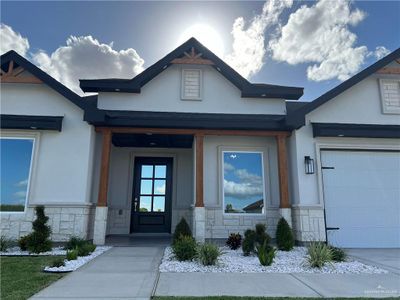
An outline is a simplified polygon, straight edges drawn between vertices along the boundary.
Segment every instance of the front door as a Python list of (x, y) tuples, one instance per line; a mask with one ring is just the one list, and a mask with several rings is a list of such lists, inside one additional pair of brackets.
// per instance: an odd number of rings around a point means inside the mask
[(172, 158), (146, 157), (136, 157), (135, 160), (133, 189), (132, 214), (131, 223), (131, 232), (158, 233), (170, 233), (171, 221), (172, 175)]

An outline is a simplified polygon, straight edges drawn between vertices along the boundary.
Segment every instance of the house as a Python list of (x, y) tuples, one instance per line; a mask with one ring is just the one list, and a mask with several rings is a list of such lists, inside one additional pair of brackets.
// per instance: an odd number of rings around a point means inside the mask
[(1, 56), (1, 116), (2, 178), (8, 178), (1, 194), (1, 226), (3, 234), (15, 238), (30, 232), (34, 205), (44, 204), (52, 226), (54, 240), (63, 241), (74, 235), (93, 239), (96, 244), (103, 244), (107, 235), (170, 233), (182, 216), (189, 222), (197, 240), (226, 239), (230, 232), (242, 232), (258, 223), (266, 223), (269, 234), (274, 235), (278, 219), (283, 216), (292, 225), (299, 244), (318, 239), (342, 246), (373, 247), (399, 247), (400, 173), (400, 74), (398, 65), (399, 49), (311, 103), (296, 102), (303, 94), (303, 88), (250, 83), (196, 40), (192, 38), (132, 79), (110, 79), (80, 80), (81, 90), (96, 95), (81, 98), (12, 50)]

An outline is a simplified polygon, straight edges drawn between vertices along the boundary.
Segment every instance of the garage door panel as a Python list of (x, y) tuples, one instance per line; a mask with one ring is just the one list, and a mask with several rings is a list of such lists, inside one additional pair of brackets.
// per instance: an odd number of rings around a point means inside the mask
[(328, 242), (334, 245), (344, 247), (400, 247), (400, 152), (338, 151), (321, 151), (321, 158), (322, 166), (334, 167), (334, 169), (323, 169), (323, 185), (326, 219), (326, 226), (340, 229), (336, 231), (328, 231)]

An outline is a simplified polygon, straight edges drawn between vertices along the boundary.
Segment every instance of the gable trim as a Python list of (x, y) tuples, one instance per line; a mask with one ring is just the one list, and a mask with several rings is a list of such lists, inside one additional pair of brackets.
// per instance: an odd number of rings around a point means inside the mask
[(62, 130), (62, 126), (63, 116), (42, 116), (20, 115), (10, 115), (0, 114), (0, 129), (22, 129), (27, 130), (25, 129), (32, 130), (55, 130), (61, 132)]
[(400, 125), (387, 125), (365, 124), (354, 124), (332, 123), (312, 123), (313, 131), (313, 137), (350, 137), (373, 138), (400, 138)]

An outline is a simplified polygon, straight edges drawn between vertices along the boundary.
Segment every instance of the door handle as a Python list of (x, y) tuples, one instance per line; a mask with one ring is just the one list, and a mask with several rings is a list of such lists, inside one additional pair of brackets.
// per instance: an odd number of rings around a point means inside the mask
[(134, 210), (137, 211), (138, 200), (136, 197), (134, 200)]

